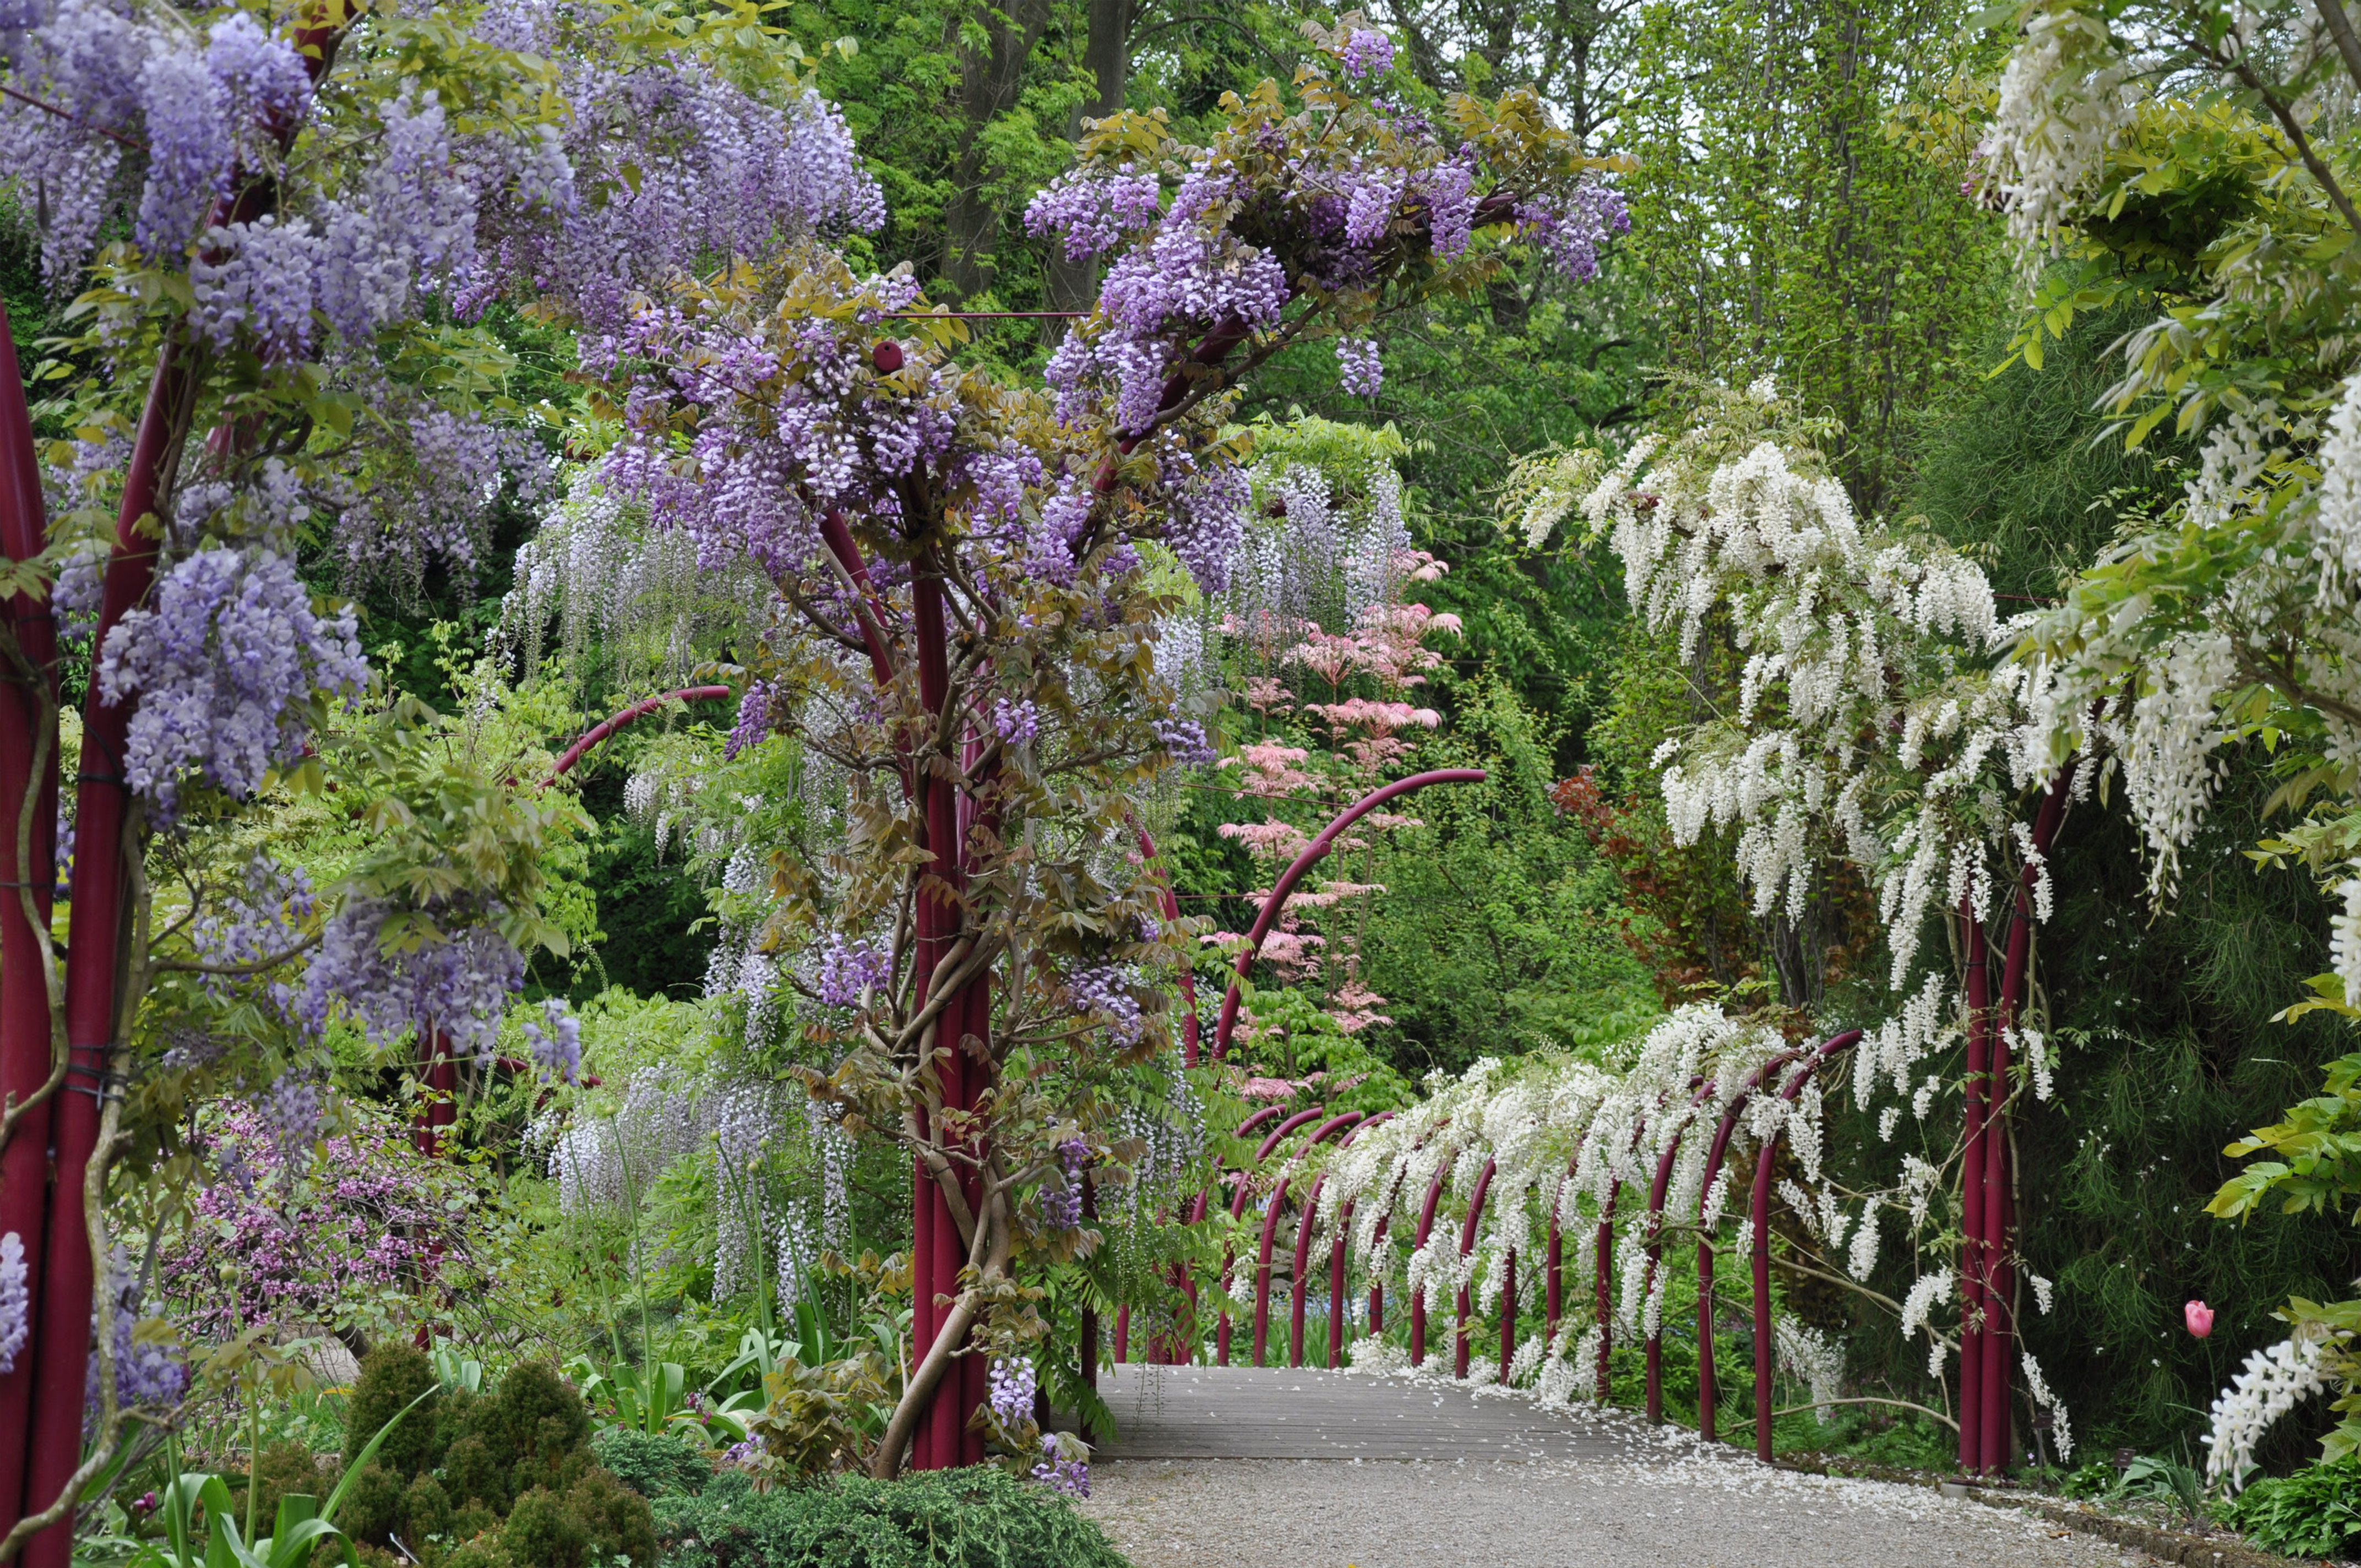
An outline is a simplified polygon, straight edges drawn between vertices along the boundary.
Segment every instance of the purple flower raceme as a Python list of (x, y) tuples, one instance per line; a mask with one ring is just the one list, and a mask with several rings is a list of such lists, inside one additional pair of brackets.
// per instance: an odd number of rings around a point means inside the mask
[[(139, 1274), (118, 1249), (104, 1288), (112, 1292), (114, 1311), (113, 1356), (115, 1365), (115, 1390), (118, 1408), (168, 1408), (178, 1403), (189, 1385), (189, 1371), (175, 1336), (139, 1332), (143, 1321), (161, 1325), (155, 1317), (143, 1318), (144, 1300)], [(84, 1426), (86, 1437), (95, 1432), (100, 1416), (101, 1388), (97, 1356), (91, 1357), (86, 1376)], [(93, 1303), (91, 1330), (95, 1340), (98, 1324), (96, 1309)]]
[(821, 948), (818, 961), (817, 990), (823, 1004), (842, 1007), (861, 1006), (864, 992), (884, 987), (890, 977), (890, 955), (882, 948), (862, 938), (848, 942), (840, 934), (831, 933)]
[(1015, 746), (1029, 743), (1038, 736), (1040, 727), (1038, 707), (1030, 699), (1021, 699), (1013, 703), (1005, 697), (995, 701), (993, 711), (993, 723), (996, 732), (1005, 743)]
[(1086, 1499), (1090, 1494), (1089, 1472), (1086, 1461), (1067, 1456), (1062, 1436), (1054, 1433), (1042, 1436), (1041, 1459), (1032, 1467), (1031, 1479), (1074, 1498)]
[(1217, 755), (1209, 742), (1202, 724), (1194, 720), (1175, 718), (1151, 720), (1151, 726), (1159, 742), (1177, 762), (1184, 766), (1211, 765)]
[(28, 1269), (24, 1245), (18, 1233), (11, 1231), (0, 1236), (0, 1376), (15, 1372), (16, 1357), (22, 1353), (29, 1337), (30, 1315)]
[(499, 1023), (510, 999), (524, 983), (524, 959), (516, 948), (489, 922), (500, 911), (451, 904), (431, 911), (443, 928), (442, 939), (425, 941), (406, 951), (389, 951), (379, 937), (395, 906), (369, 899), (348, 901), (327, 923), (307, 974), (300, 1001), (302, 1016), (315, 1031), (324, 1027), (332, 1004), (341, 1005), (377, 1044), (396, 1040), (412, 1029), (440, 1028), (456, 1053), (489, 1060), (496, 1046)]
[(1356, 28), (1346, 37), (1341, 55), (1341, 64), (1347, 76), (1356, 81), (1372, 77), (1382, 77), (1390, 71), (1395, 59), (1395, 46), (1388, 36), (1375, 29)]
[(1337, 340), (1336, 354), (1340, 368), (1340, 381), (1344, 390), (1353, 395), (1376, 398), (1383, 386), (1383, 369), (1378, 345), (1370, 338), (1341, 337)]
[(1037, 1381), (1034, 1365), (1021, 1358), (1003, 1356), (993, 1359), (988, 1371), (988, 1404), (1002, 1429), (1014, 1431), (1033, 1420)]
[(1026, 231), (1036, 237), (1060, 236), (1068, 261), (1082, 262), (1112, 251), (1127, 236), (1151, 225), (1161, 216), (1159, 180), (1153, 172), (1142, 172), (1127, 162), (1111, 174), (1096, 176), (1071, 170), (1034, 195), (1023, 214)]
[(357, 696), (369, 681), (350, 608), (321, 617), (289, 559), (267, 549), (236, 550), (212, 546), (179, 562), (158, 587), (153, 609), (130, 610), (109, 635), (97, 663), (101, 695), (111, 705), (138, 695), (123, 765), (129, 784), (150, 801), (159, 821), (174, 820), (183, 781), (193, 773), (240, 800), (252, 795), (270, 769), (296, 758), (309, 743), (314, 707), (324, 696)]
[(1132, 990), (1132, 978), (1119, 966), (1103, 964), (1078, 969), (1066, 978), (1066, 988), (1077, 1010), (1092, 1015), (1126, 1045), (1137, 1043), (1145, 1031), (1144, 1013)]
[(1587, 280), (1598, 275), (1599, 248), (1609, 236), (1628, 232), (1631, 221), (1621, 194), (1609, 187), (1587, 184), (1575, 187), (1565, 194), (1520, 203), (1515, 214), (1523, 237), (1542, 247), (1563, 274), (1576, 280)]
[(522, 1027), (533, 1061), (551, 1077), (570, 1084), (578, 1082), (581, 1062), (580, 1021), (565, 1000), (552, 997), (543, 1003), (541, 1024), (528, 1020)]
[(254, 1103), (258, 1118), (267, 1130), (278, 1152), (283, 1170), (291, 1175), (300, 1172), (308, 1160), (311, 1146), (318, 1137), (324, 1108), (321, 1080), (315, 1070), (299, 1068), (281, 1074)]

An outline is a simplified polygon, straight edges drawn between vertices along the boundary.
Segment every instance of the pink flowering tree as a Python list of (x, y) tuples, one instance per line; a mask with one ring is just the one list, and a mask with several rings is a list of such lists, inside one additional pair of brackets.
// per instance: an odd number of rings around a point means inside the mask
[[(710, 602), (756, 606), (733, 642), (744, 691), (730, 751), (778, 747), (797, 758), (804, 795), (792, 828), (732, 852), (734, 889), (756, 899), (745, 934), (820, 1061), (808, 1081), (857, 1135), (895, 1141), (914, 1162), (915, 1357), (873, 1467), (945, 1466), (983, 1458), (987, 1356), (959, 1354), (978, 1335), (1001, 1353), (1044, 1331), (1026, 1270), (1091, 1247), (1078, 1183), (1118, 1181), (1140, 1150), (1119, 1114), (1172, 1052), (1172, 979), (1195, 942), (1162, 913), (1163, 872), (1138, 855), (1135, 800), (1163, 773), (1213, 761), (1201, 705), (1158, 666), (1159, 629), (1180, 606), (1179, 573), (1204, 595), (1230, 587), (1246, 523), (1250, 436), (1229, 423), (1243, 379), (1295, 344), (1328, 340), (1375, 377), (1377, 324), (1431, 291), (1475, 287), (1523, 242), (1587, 276), (1621, 207), (1536, 99), (1454, 100), (1441, 126), (1372, 90), (1392, 45), (1372, 29), (1327, 34), (1293, 82), (1224, 99), (1225, 120), (1206, 145), (1182, 143), (1160, 116), (1115, 115), (1088, 134), (1081, 164), (1034, 199), (1026, 222), (1075, 261), (1105, 263), (1101, 303), (1056, 350), (1040, 389), (1013, 385), (961, 362), (962, 323), (926, 305), (906, 270), (862, 277), (827, 244), (794, 237), (647, 290), (611, 329), (585, 332), (584, 365), (610, 380), (624, 434), (581, 483), (623, 504), (613, 535), (655, 559), (688, 542)], [(691, 644), (728, 618), (683, 611), (669, 593), (646, 611)], [(699, 795), (718, 832), (764, 806)]]
[[(1456, 617), (1434, 614), (1413, 596), (1448, 568), (1411, 545), (1394, 464), (1407, 448), (1391, 429), (1371, 430), (1311, 418), (1258, 429), (1249, 517), (1235, 582), (1207, 603), (1190, 632), (1195, 657), (1221, 674), (1196, 676), (1198, 685), (1226, 685), (1239, 744), (1216, 767), (1246, 812), (1217, 831), (1246, 850), (1263, 881), (1246, 896), (1259, 915), (1279, 875), (1339, 808), (1409, 772), (1418, 738), (1441, 725), (1441, 714), (1418, 701), (1443, 657), (1429, 642), (1458, 632)], [(1374, 811), (1337, 839), (1324, 868), (1290, 895), (1257, 953), (1268, 982), (1243, 1004), (1237, 1037), (1258, 1069), (1245, 1086), (1248, 1099), (1283, 1099), (1352, 1087), (1294, 1075), (1321, 1053), (1307, 1036), (1350, 1036), (1389, 1019), (1362, 977), (1359, 947), (1370, 900), (1385, 892), (1374, 871), (1388, 835), (1418, 822), (1402, 812)], [(1204, 938), (1233, 957), (1246, 938), (1223, 930)]]
[[(113, 1287), (104, 1203), (123, 1181), (186, 1179), (199, 1167), (187, 1114), (208, 1098), (236, 1097), (301, 1143), (319, 1120), (323, 1031), (340, 1014), (384, 1045), (416, 1038), (439, 1055), (481, 1055), (535, 948), (564, 948), (544, 860), (582, 820), (567, 798), (540, 792), (534, 749), (378, 696), (350, 609), (313, 593), (296, 561), (326, 560), (353, 585), (475, 569), (493, 497), (539, 486), (540, 448), (503, 420), (506, 356), (479, 318), (499, 299), (594, 331), (620, 329), (645, 291), (713, 256), (760, 251), (880, 219), (876, 189), (791, 51), (745, 7), (716, 9), (693, 25), (630, 5), (356, 8), (343, 1), (156, 12), (118, 0), (32, 0), (0, 9), (0, 176), (38, 195), (46, 278), (84, 334), (48, 375), (71, 440), (37, 452), (13, 354), (0, 380), (0, 856), (11, 891), (0, 905), (0, 1556), (63, 1565), (75, 1501), (136, 1431), (176, 1419), (170, 1398), (116, 1354), (135, 1298)], [(71, 809), (60, 810), (60, 664), (89, 669)], [(292, 862), (293, 838), (352, 833), (336, 884), (315, 890)]]

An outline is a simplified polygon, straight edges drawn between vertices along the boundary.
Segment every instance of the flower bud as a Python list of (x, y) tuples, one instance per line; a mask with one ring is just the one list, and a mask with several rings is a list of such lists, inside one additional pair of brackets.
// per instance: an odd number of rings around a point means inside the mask
[(2203, 1300), (2191, 1300), (2184, 1305), (2184, 1315), (2187, 1327), (2192, 1336), (2201, 1339), (2208, 1337), (2213, 1325), (2214, 1312)]

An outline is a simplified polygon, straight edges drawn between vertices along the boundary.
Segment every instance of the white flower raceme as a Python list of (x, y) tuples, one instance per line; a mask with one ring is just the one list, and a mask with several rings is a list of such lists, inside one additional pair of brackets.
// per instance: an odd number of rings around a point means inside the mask
[(2226, 1482), (2234, 1490), (2242, 1487), (2253, 1463), (2253, 1450), (2271, 1424), (2327, 1385), (2322, 1341), (2299, 1336), (2251, 1353), (2231, 1384), (2213, 1403), (2206, 1473), (2209, 1482)]
[(2049, 1411), (2052, 1417), (2052, 1433), (2061, 1461), (2071, 1460), (2073, 1443), (2068, 1409), (2057, 1398), (2047, 1384), (2037, 1362), (2028, 1351), (2022, 1354), (2021, 1365), (2026, 1376), (2027, 1390), (2036, 1405)]
[(2035, 11), (2003, 72), (1992, 131), (1983, 149), (2007, 198), (2011, 234), (2028, 278), (2047, 262), (2066, 210), (2093, 182), (2110, 147), (2130, 120), (2133, 103), (2128, 84), (2133, 71), (2099, 13), (2062, 5)]

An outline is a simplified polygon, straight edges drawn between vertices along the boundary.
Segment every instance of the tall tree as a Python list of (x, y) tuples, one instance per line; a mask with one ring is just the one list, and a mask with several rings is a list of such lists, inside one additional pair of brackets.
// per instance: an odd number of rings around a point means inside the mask
[(1861, 0), (1727, 0), (1708, 9), (1655, 3), (1645, 11), (1618, 146), (1639, 161), (1630, 183), (1637, 261), (1653, 284), (1667, 367), (1736, 382), (1770, 372), (1808, 409), (1844, 426), (1836, 468), (1861, 511), (1879, 512), (1894, 499), (1916, 410), (1960, 368), (1960, 334), (1998, 284), (1998, 225), (1949, 170), (1892, 131), (1903, 106), (1939, 98), (1958, 71), (1975, 63), (1957, 42), (1963, 9), (1944, 0), (1875, 5)]

